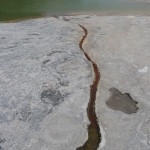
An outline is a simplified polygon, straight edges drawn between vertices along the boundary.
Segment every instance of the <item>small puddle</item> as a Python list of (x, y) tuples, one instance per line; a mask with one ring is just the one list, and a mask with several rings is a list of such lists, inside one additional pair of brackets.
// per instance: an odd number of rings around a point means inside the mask
[(108, 107), (112, 109), (117, 111), (121, 111), (127, 114), (132, 114), (137, 112), (138, 110), (137, 103), (139, 103), (132, 99), (132, 98), (129, 93), (125, 93), (123, 94), (118, 90), (116, 88), (112, 88), (110, 89), (111, 95), (109, 99), (106, 103)]

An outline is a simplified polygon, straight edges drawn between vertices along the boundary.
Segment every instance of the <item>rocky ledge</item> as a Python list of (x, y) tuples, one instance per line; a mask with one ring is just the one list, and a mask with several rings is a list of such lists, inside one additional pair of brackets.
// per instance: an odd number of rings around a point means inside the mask
[(96, 98), (96, 115), (100, 129), (101, 139), (98, 150), (150, 150), (150, 103), (149, 99), (150, 83), (150, 17), (120, 16), (66, 16), (66, 17), (34, 19), (11, 23), (0, 23), (0, 120), (0, 149), (5, 150), (73, 150), (82, 145), (87, 141), (88, 137), (87, 127), (89, 123), (86, 111), (90, 97), (90, 87), (93, 83), (94, 75), (92, 65), (78, 45), (85, 33), (79, 24), (87, 28), (88, 34), (82, 46), (92, 61), (96, 63), (101, 75)]

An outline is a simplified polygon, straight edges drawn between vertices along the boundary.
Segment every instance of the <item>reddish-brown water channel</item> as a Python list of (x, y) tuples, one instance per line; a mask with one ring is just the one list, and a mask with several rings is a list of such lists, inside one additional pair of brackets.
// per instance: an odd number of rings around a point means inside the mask
[(97, 118), (95, 110), (95, 108), (96, 94), (100, 78), (100, 73), (97, 65), (90, 57), (85, 51), (83, 47), (84, 40), (85, 40), (88, 34), (88, 30), (84, 27), (85, 26), (79, 25), (83, 30), (85, 34), (84, 35), (79, 44), (80, 49), (82, 50), (86, 57), (92, 64), (94, 72), (95, 75), (94, 80), (91, 86), (90, 93), (90, 98), (87, 109), (87, 113), (90, 123), (88, 126), (88, 139), (84, 144), (84, 145), (77, 148), (77, 150), (97, 150), (98, 146), (99, 148), (99, 143), (101, 142), (101, 138), (100, 129)]

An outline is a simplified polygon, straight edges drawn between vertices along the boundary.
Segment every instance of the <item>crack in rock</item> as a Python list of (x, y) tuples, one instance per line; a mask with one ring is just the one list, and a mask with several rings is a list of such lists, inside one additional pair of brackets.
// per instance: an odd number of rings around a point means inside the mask
[(97, 65), (90, 57), (85, 51), (83, 47), (83, 44), (88, 34), (88, 30), (83, 26), (79, 24), (79, 25), (83, 30), (85, 34), (84, 35), (79, 44), (80, 49), (82, 50), (85, 56), (92, 64), (95, 77), (94, 78), (92, 85), (90, 87), (90, 99), (88, 104), (87, 111), (88, 118), (90, 122), (90, 124), (88, 126), (88, 138), (86, 142), (81, 146), (76, 149), (77, 150), (97, 150), (101, 141), (101, 136), (100, 129), (97, 118), (95, 110), (95, 106), (96, 96), (98, 86), (100, 78), (100, 73)]

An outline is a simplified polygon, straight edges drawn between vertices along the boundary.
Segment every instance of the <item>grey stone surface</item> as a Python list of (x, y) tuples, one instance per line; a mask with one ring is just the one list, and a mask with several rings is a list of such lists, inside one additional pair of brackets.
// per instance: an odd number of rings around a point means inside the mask
[[(96, 111), (98, 116), (99, 123), (101, 126), (102, 138), (102, 142), (99, 149), (104, 150), (150, 150), (150, 17), (141, 16), (137, 17), (133, 16), (102, 16), (76, 16), (74, 17), (66, 17), (72, 22), (83, 24), (88, 30), (89, 34), (86, 42), (85, 43), (84, 48), (94, 60), (98, 64), (101, 74), (101, 78), (99, 87), (97, 95), (96, 107)], [(125, 114), (124, 112), (118, 111), (113, 110), (106, 105), (106, 103), (109, 99), (112, 93), (108, 90), (112, 88), (116, 88), (122, 93), (129, 93), (134, 100), (138, 102), (139, 109), (137, 113), (131, 114)]]
[[(17, 23), (1, 23), (0, 26), (0, 110), (0, 143), (1, 149), (10, 150), (73, 150), (77, 147), (82, 145), (87, 139), (87, 127), (88, 121), (86, 113), (86, 108), (88, 103), (89, 97), (90, 86), (92, 82), (92, 68), (88, 61), (80, 50), (78, 45), (84, 33), (77, 24), (81, 24), (87, 28), (89, 34), (84, 43), (84, 49), (97, 64), (101, 74), (101, 78), (97, 94), (96, 111), (101, 130), (102, 141), (98, 150), (149, 150), (150, 148), (150, 67), (150, 17), (120, 16), (68, 16), (62, 17), (58, 20), (54, 18), (47, 18), (24, 21)], [(122, 111), (112, 109), (106, 105), (107, 101), (111, 98), (110, 88), (114, 88), (122, 94), (127, 93), (137, 102), (138, 111), (135, 113), (127, 114)]]
[(0, 23), (0, 149), (9, 150), (73, 150), (84, 142), (87, 137), (87, 132), (86, 128), (88, 123), (86, 112), (86, 108), (89, 100), (89, 89), (92, 82), (92, 75), (91, 66), (80, 49), (78, 45), (82, 36), (82, 31), (77, 25), (73, 25), (64, 21), (60, 21), (55, 18), (42, 18), (44, 19), (39, 19), (23, 21), (16, 23)]

